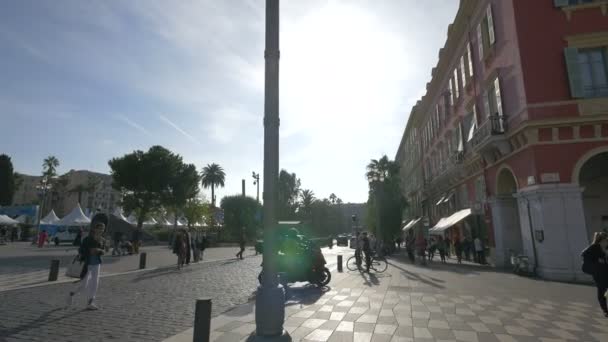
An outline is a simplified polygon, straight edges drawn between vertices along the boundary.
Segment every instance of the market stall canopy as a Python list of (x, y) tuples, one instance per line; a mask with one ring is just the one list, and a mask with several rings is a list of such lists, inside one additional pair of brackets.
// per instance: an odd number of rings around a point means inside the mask
[(60, 220), (54, 211), (55, 210), (51, 210), (40, 222), (41, 224), (45, 224), (50, 225), (54, 224), (60, 221)]
[(410, 221), (404, 226), (402, 230), (405, 231), (409, 230), (410, 229), (416, 225), (422, 218), (420, 217), (421, 218), (414, 219)]
[(5, 215), (0, 215), (0, 225), (15, 225), (19, 224), (19, 221), (13, 219)]
[(137, 218), (134, 213), (131, 213), (127, 219), (125, 220), (129, 223), (133, 225), (137, 225)]
[(84, 226), (90, 224), (91, 220), (84, 214), (79, 204), (70, 212), (70, 213), (59, 221), (54, 224), (62, 226)]
[(442, 232), (456, 224), (472, 214), (472, 210), (470, 209), (464, 209), (457, 212), (446, 218), (442, 218), (433, 228), (428, 231), (431, 233), (438, 233)]
[(123, 214), (121, 209), (120, 208), (116, 208), (113, 213), (112, 215), (116, 217), (121, 220), (128, 222), (124, 215)]
[(26, 224), (28, 220), (28, 216), (26, 215), (21, 215), (15, 218), (15, 220), (19, 222), (21, 224)]
[(149, 219), (144, 222), (143, 223), (144, 226), (152, 226), (157, 224), (158, 222), (153, 218), (151, 218)]

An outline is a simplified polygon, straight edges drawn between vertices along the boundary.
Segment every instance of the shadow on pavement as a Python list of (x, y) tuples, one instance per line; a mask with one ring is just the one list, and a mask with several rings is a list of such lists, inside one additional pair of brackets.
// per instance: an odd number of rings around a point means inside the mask
[(160, 268), (147, 272), (143, 272), (138, 276), (131, 281), (134, 283), (162, 276), (169, 275), (167, 274), (187, 273), (192, 272), (192, 268), (186, 267), (185, 266), (182, 270), (178, 270), (176, 266), (172, 266), (168, 267)]
[(33, 326), (34, 327), (39, 329), (44, 328), (46, 324), (48, 324), (56, 322), (78, 314), (83, 310), (76, 311), (55, 317), (50, 317), (55, 313), (59, 311), (63, 311), (63, 308), (56, 308), (44, 313), (36, 319), (30, 321), (24, 322), (20, 325), (9, 329), (0, 330), (0, 336), (9, 337), (20, 333), (27, 330), (31, 330)]
[(437, 283), (439, 282), (443, 283), (444, 281), (429, 277), (425, 277), (417, 273), (412, 272), (394, 263), (389, 261), (388, 264), (402, 271), (402, 272), (408, 279), (418, 281), (427, 285), (429, 285), (435, 288), (442, 289), (446, 288), (442, 285)]
[(308, 305), (313, 304), (326, 292), (330, 291), (331, 287), (327, 286), (323, 287), (319, 287), (315, 285), (311, 284), (307, 284), (303, 286), (286, 286), (286, 299), (285, 304), (286, 306), (302, 304)]

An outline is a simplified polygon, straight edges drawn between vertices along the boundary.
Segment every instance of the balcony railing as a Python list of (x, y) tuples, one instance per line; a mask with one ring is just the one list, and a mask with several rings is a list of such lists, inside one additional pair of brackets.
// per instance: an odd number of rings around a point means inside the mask
[(504, 116), (500, 116), (496, 114), (491, 116), (483, 123), (479, 127), (475, 132), (472, 139), (469, 141), (471, 147), (475, 149), (488, 139), (489, 137), (497, 135), (503, 135), (506, 131), (506, 121)]

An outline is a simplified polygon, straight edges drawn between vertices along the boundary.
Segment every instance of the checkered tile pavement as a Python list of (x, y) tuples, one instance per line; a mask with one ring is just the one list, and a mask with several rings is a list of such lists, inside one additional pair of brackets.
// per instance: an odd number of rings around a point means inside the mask
[[(384, 341), (478, 341), (482, 342), (539, 341), (553, 342), (562, 341), (608, 341), (608, 319), (603, 317), (593, 300), (595, 288), (540, 282), (528, 297), (518, 294), (509, 294), (509, 282), (518, 282), (507, 275), (496, 275), (505, 277), (505, 288), (497, 288), (492, 291), (480, 291), (475, 288), (456, 288), (432, 286), (431, 280), (440, 280), (441, 275), (435, 275), (433, 271), (415, 272), (406, 264), (391, 261), (392, 267), (384, 274), (376, 276), (351, 272), (337, 274), (330, 290), (324, 293), (307, 290), (308, 294), (292, 303), (287, 302), (285, 328), (295, 341), (377, 342)], [(243, 341), (255, 330), (254, 303), (250, 303), (212, 319), (211, 340), (224, 342)], [(557, 295), (543, 294), (543, 287), (568, 288), (570, 286), (578, 291), (564, 292)], [(192, 341), (192, 330), (188, 330), (165, 341), (170, 342)], [(572, 298), (574, 293), (586, 293), (590, 294), (584, 298)], [(459, 275), (475, 282), (467, 275)], [(480, 274), (477, 281), (484, 281)]]

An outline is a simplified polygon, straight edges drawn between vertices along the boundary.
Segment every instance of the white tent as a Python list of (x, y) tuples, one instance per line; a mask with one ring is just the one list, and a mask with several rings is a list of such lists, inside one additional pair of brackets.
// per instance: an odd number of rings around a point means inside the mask
[(127, 219), (125, 220), (129, 223), (133, 225), (137, 225), (137, 218), (134, 213), (131, 213)]
[(117, 217), (117, 218), (128, 222), (127, 219), (128, 218), (125, 218), (120, 208), (116, 208), (113, 214), (113, 216)]
[(70, 212), (70, 213), (59, 221), (54, 224), (64, 226), (82, 226), (90, 224), (91, 220), (86, 216), (84, 214), (79, 204)]
[(19, 224), (19, 221), (13, 219), (5, 215), (0, 215), (0, 225), (15, 225)]
[(51, 225), (56, 223), (61, 220), (59, 219), (54, 211), (55, 210), (51, 210), (40, 222), (42, 224), (46, 224)]
[(144, 222), (143, 223), (144, 226), (153, 226), (157, 224), (158, 222), (153, 218), (151, 218), (149, 219)]
[(21, 215), (15, 218), (15, 220), (19, 222), (21, 224), (26, 224), (28, 221), (28, 216), (26, 215)]

